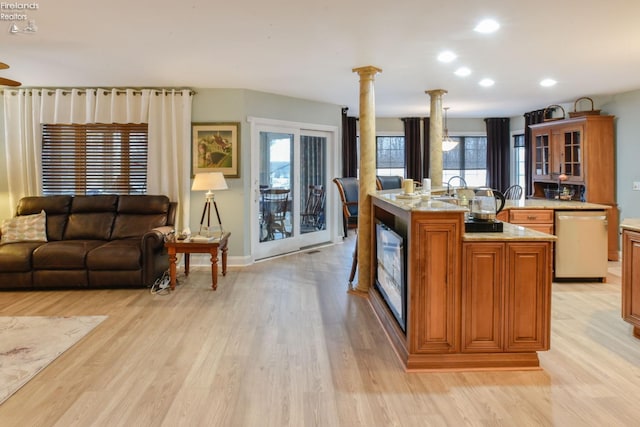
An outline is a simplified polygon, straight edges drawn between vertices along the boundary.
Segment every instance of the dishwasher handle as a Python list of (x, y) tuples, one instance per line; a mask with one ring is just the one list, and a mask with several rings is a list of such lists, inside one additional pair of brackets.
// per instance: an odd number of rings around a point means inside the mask
[(607, 218), (606, 215), (598, 216), (589, 216), (569, 215), (558, 215), (557, 218), (559, 220), (577, 220), (602, 221), (607, 222)]

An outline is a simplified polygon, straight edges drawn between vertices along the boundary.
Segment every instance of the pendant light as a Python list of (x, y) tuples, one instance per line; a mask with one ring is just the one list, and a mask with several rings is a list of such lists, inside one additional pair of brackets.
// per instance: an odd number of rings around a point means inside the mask
[(442, 143), (442, 150), (445, 151), (449, 151), (456, 147), (458, 145), (458, 141), (456, 141), (450, 138), (448, 134), (447, 121), (447, 111), (450, 107), (443, 107), (444, 111), (444, 133)]

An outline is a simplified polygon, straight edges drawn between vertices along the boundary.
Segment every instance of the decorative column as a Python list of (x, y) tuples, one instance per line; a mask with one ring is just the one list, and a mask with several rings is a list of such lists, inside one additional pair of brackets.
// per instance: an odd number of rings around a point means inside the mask
[(382, 70), (373, 66), (365, 66), (351, 70), (358, 73), (360, 77), (359, 116), (360, 135), (359, 194), (358, 212), (357, 245), (358, 281), (355, 292), (367, 293), (372, 282), (371, 270), (372, 262), (373, 235), (371, 199), (370, 194), (376, 191), (376, 142), (374, 76)]
[(430, 154), (430, 171), (429, 175), (431, 179), (432, 187), (442, 187), (443, 163), (442, 141), (443, 137), (442, 100), (442, 96), (448, 92), (442, 89), (425, 91), (430, 97), (430, 135), (429, 140)]

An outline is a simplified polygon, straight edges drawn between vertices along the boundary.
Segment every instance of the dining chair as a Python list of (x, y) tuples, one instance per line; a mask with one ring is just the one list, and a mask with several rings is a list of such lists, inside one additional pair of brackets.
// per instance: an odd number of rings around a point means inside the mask
[(260, 192), (262, 195), (262, 217), (266, 227), (266, 240), (274, 240), (276, 232), (280, 234), (280, 238), (290, 237), (292, 232), (287, 230), (287, 215), (289, 208), (289, 201), (290, 189), (268, 188)]
[(503, 192), (505, 199), (512, 200), (517, 200), (521, 199), (523, 192), (523, 188), (519, 185), (515, 184), (517, 185), (512, 185), (510, 186)]
[(348, 229), (353, 229), (357, 228), (358, 220), (358, 209), (359, 187), (358, 179), (354, 177), (344, 177), (340, 178), (334, 178), (333, 181), (337, 186), (342, 204), (343, 212), (343, 223), (344, 237), (346, 238), (348, 234)]
[(377, 190), (400, 189), (402, 186), (403, 177), (399, 176), (376, 176), (376, 184)]
[(304, 211), (300, 214), (301, 218), (301, 226), (302, 232), (309, 232), (324, 229), (324, 216), (323, 216), (325, 200), (325, 193), (324, 186), (320, 185), (309, 185), (307, 197)]

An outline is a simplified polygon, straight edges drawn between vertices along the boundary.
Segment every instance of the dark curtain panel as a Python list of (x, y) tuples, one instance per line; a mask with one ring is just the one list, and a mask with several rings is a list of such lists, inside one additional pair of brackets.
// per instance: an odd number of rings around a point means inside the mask
[(325, 137), (318, 137), (303, 135), (300, 138), (301, 151), (300, 174), (300, 187), (302, 196), (306, 197), (307, 192), (310, 185), (324, 185), (325, 179), (324, 175), (325, 167)]
[(420, 118), (403, 118), (405, 142), (405, 174), (407, 179), (412, 179), (421, 183), (422, 177), (422, 148)]
[(532, 155), (533, 153), (531, 137), (531, 131), (528, 126), (530, 125), (544, 122), (544, 108), (539, 110), (535, 110), (524, 114), (525, 120), (524, 145), (525, 147), (525, 186), (524, 193), (527, 197), (533, 193), (532, 174)]
[(422, 156), (423, 178), (430, 178), (430, 118), (428, 117), (423, 119), (423, 154)]
[(508, 118), (485, 118), (487, 134), (487, 185), (492, 188), (503, 192), (510, 184), (510, 119)]
[(342, 108), (342, 177), (357, 177), (357, 117), (348, 117), (347, 114), (348, 108)]

